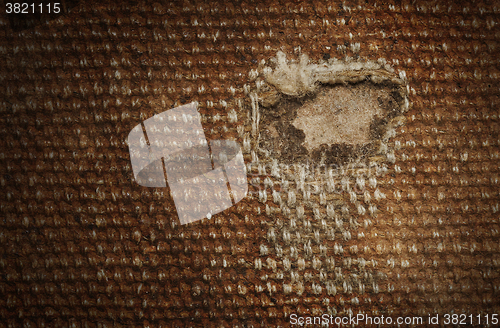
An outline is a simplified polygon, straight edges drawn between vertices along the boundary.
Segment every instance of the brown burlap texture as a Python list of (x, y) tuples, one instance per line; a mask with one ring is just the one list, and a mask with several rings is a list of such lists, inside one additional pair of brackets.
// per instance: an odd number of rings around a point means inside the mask
[[(189, 3), (81, 3), (69, 13), (32, 28), (12, 30), (9, 15), (0, 16), (0, 217), (0, 327), (98, 327), (123, 326), (170, 327), (228, 326), (243, 327), (289, 326), (290, 315), (308, 316), (368, 313), (375, 316), (423, 316), (452, 313), (491, 315), (499, 311), (499, 253), (499, 74), (500, 2), (473, 2), (469, 3), (409, 1), (279, 2), (238, 2), (230, 4), (197, 1)], [(381, 164), (387, 170), (374, 177), (354, 203), (345, 195), (352, 220), (338, 223), (323, 210), (306, 210), (303, 215), (272, 210), (280, 200), (255, 191), (237, 205), (211, 218), (181, 227), (168, 188), (147, 188), (137, 185), (133, 178), (126, 139), (131, 128), (153, 115), (191, 101), (198, 101), (207, 139), (232, 138), (243, 144), (245, 134), (251, 131), (246, 104), (252, 72), (262, 62), (274, 57), (279, 50), (292, 59), (306, 53), (312, 62), (349, 57), (373, 61), (383, 58), (408, 85), (409, 110), (404, 114), (406, 122), (389, 142), (393, 153)], [(246, 149), (245, 160), (252, 162), (251, 150)], [(250, 165), (250, 173), (263, 174)], [(339, 228), (328, 236), (330, 226)]]

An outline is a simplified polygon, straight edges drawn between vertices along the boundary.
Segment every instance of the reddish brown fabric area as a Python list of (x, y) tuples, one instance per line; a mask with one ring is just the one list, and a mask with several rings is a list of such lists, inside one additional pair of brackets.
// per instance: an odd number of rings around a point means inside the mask
[[(0, 16), (0, 304), (0, 327), (96, 327), (113, 326), (178, 327), (224, 326), (251, 327), (288, 326), (291, 313), (305, 316), (335, 313), (339, 316), (363, 312), (388, 316), (423, 316), (451, 313), (491, 315), (499, 311), (500, 266), (499, 232), (499, 96), (500, 4), (493, 2), (466, 3), (421, 1), (335, 2), (296, 2), (290, 1), (221, 3), (200, 1), (188, 3), (82, 3), (63, 16), (30, 28), (13, 31), (8, 14)], [(208, 139), (233, 138), (242, 143), (237, 127), (246, 125), (246, 114), (226, 105), (247, 97), (244, 87), (261, 60), (267, 60), (279, 51), (294, 55), (305, 53), (314, 61), (347, 56), (375, 61), (383, 57), (408, 83), (411, 108), (405, 113), (406, 123), (390, 141), (395, 150), (395, 163), (387, 162), (387, 172), (376, 184), (386, 198), (379, 201), (377, 215), (359, 214), (359, 222), (369, 218), (371, 224), (358, 228), (364, 239), (337, 240), (344, 248), (343, 256), (334, 252), (332, 242), (326, 252), (346, 277), (354, 270), (345, 258), (365, 258), (370, 261), (377, 286), (367, 284), (366, 289), (339, 289), (335, 295), (312, 288), (315, 277), (300, 292), (285, 293), (284, 284), (291, 283), (275, 272), (287, 271), (280, 261), (274, 269), (275, 247), (284, 241), (268, 237), (269, 227), (288, 220), (280, 212), (267, 216), (265, 206), (252, 196), (210, 219), (180, 227), (169, 188), (144, 188), (134, 183), (125, 139), (131, 129), (145, 119), (170, 108), (197, 100), (204, 118), (203, 125)], [(301, 276), (317, 277), (321, 270), (308, 259), (303, 270), (293, 264)], [(237, 110), (237, 120), (228, 119), (232, 109)]]

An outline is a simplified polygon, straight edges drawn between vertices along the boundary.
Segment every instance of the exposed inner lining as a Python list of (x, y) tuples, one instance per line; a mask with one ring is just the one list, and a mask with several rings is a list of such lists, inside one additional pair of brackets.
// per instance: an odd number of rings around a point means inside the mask
[(259, 147), (270, 155), (285, 163), (291, 163), (307, 161), (333, 163), (346, 163), (360, 157), (374, 155), (376, 146), (374, 142), (383, 136), (388, 121), (400, 113), (403, 100), (398, 91), (398, 86), (388, 83), (375, 84), (367, 81), (353, 84), (322, 85), (315, 94), (300, 98), (292, 96), (285, 96), (277, 103), (265, 109), (261, 118)]
[(308, 101), (301, 107), (297, 111), (297, 117), (291, 122), (295, 127), (305, 132), (305, 140), (304, 145), (309, 152), (318, 148), (323, 144), (329, 145), (343, 143), (353, 145), (361, 145), (370, 142), (370, 126), (375, 116), (381, 117), (383, 113), (382, 104), (376, 99), (383, 99), (388, 96), (387, 90), (381, 89), (375, 89), (366, 83), (353, 86), (345, 86), (341, 85), (327, 89), (325, 88), (321, 90), (315, 99)]

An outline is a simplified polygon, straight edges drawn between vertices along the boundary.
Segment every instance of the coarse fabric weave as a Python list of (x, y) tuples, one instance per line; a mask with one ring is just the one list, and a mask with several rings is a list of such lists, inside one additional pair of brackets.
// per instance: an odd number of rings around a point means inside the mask
[[(34, 24), (20, 24), (5, 13), (0, 18), (0, 327), (288, 327), (293, 313), (299, 317), (358, 315), (423, 317), (423, 326), (428, 325), (428, 316), (451, 314), (473, 315), (473, 326), (485, 326), (476, 317), (500, 313), (499, 174), (500, 3), (496, 1), (332, 1), (140, 2), (81, 1), (65, 14)], [(273, 184), (293, 182), (297, 173), (272, 173), (264, 158), (257, 158), (252, 132), (252, 100), (256, 74), (281, 52), (291, 61), (306, 55), (312, 64), (334, 60), (376, 62), (390, 66), (407, 87), (409, 106), (403, 121), (388, 142), (388, 150), (372, 175), (344, 172), (336, 178), (343, 189), (337, 196), (300, 194), (295, 200), (294, 191), (272, 190)], [(126, 138), (133, 127), (156, 114), (197, 100), (207, 140), (235, 139), (244, 149), (250, 187), (249, 195), (233, 207), (208, 219), (185, 225), (179, 223), (169, 188), (145, 188), (134, 181)]]

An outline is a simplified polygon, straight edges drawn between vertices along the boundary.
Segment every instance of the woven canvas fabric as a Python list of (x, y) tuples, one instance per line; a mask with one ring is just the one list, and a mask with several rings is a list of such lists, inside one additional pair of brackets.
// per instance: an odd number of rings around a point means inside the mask
[[(12, 29), (8, 14), (0, 15), (0, 271), (0, 327), (81, 327), (128, 326), (161, 327), (249, 327), (290, 326), (290, 316), (343, 316), (362, 313), (378, 316), (422, 316), (441, 314), (492, 315), (499, 312), (499, 260), (499, 94), (500, 6), (499, 2), (385, 1), (364, 2), (290, 1), (220, 3), (216, 2), (81, 2), (65, 15), (33, 27)], [(306, 54), (311, 64), (339, 61), (377, 62), (388, 66), (405, 87), (409, 104), (399, 127), (388, 137), (384, 154), (376, 158), (371, 170), (343, 167), (334, 178), (343, 192), (310, 194), (299, 188), (301, 177), (316, 179), (315, 173), (294, 166), (273, 169), (273, 158), (266, 158), (257, 150), (258, 129), (253, 127), (258, 81), (257, 77), (279, 52), (292, 61)], [(250, 185), (249, 195), (234, 206), (211, 218), (180, 226), (169, 188), (145, 188), (134, 182), (126, 138), (132, 128), (157, 113), (197, 100), (207, 140), (230, 139), (242, 144)]]

